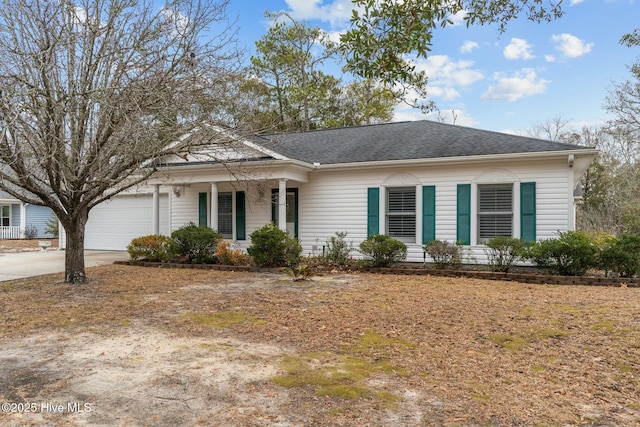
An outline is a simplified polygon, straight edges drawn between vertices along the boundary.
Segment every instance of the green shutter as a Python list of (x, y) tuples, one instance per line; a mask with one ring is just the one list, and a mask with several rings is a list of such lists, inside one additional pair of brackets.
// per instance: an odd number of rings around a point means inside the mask
[(371, 187), (373, 188), (368, 188), (367, 211), (367, 236), (369, 237), (375, 234), (379, 234), (379, 222), (380, 200), (380, 189), (376, 187)]
[(199, 214), (198, 218), (199, 226), (206, 226), (208, 225), (207, 216), (207, 194), (206, 192), (203, 192), (199, 193)]
[(471, 184), (457, 184), (457, 241), (465, 245), (470, 245), (470, 236), (471, 232), (470, 228), (471, 210)]
[(245, 201), (245, 191), (237, 191), (236, 194), (236, 240), (246, 240), (246, 224)]
[(520, 184), (520, 209), (521, 239), (528, 242), (536, 240), (536, 182), (524, 182)]
[(422, 191), (422, 213), (423, 217), (422, 226), (422, 243), (425, 244), (435, 239), (435, 227), (436, 223), (435, 220), (436, 198), (435, 186), (423, 186)]

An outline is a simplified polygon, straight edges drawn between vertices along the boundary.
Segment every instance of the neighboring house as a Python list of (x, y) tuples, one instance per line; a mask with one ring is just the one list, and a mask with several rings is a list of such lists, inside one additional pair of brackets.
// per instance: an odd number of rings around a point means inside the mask
[[(595, 149), (427, 121), (416, 121), (276, 135), (239, 141), (233, 148), (228, 144), (213, 146), (206, 150), (165, 159), (160, 164), (160, 172), (146, 184), (94, 208), (87, 226), (85, 247), (89, 249), (124, 249), (133, 237), (155, 233), (167, 234), (189, 222), (210, 226), (244, 249), (250, 245), (249, 234), (271, 220), (299, 239), (305, 254), (321, 254), (327, 239), (337, 232), (348, 231), (347, 241), (353, 241), (355, 247), (370, 234), (388, 234), (405, 242), (408, 247), (408, 261), (423, 262), (423, 243), (436, 239), (465, 244), (470, 261), (487, 262), (482, 243), (494, 236), (511, 236), (533, 241), (556, 237), (558, 231), (573, 230), (575, 225), (574, 190), (584, 172), (598, 153)], [(220, 152), (227, 161), (222, 162)]]
[(24, 203), (0, 189), (0, 239), (21, 239), (29, 237), (34, 238), (51, 238), (52, 236), (46, 233), (47, 226), (46, 223), (53, 215), (51, 208)]

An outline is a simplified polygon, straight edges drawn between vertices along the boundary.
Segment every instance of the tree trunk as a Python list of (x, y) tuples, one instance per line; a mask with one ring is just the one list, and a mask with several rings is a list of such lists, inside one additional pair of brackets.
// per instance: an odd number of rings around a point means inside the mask
[(77, 217), (63, 223), (65, 228), (66, 236), (65, 263), (65, 283), (78, 284), (86, 283), (87, 279), (85, 272), (84, 251), (84, 240), (85, 228), (88, 217), (88, 214), (82, 214)]

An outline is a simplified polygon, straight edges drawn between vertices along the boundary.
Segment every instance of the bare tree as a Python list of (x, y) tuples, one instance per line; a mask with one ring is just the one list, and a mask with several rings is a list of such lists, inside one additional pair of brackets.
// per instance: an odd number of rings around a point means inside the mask
[(567, 132), (567, 128), (571, 121), (570, 119), (566, 119), (559, 115), (557, 115), (543, 122), (537, 122), (533, 124), (532, 128), (528, 133), (532, 136), (542, 139), (546, 139), (550, 141), (558, 141), (563, 138), (563, 134)]
[(72, 283), (86, 282), (84, 263), (84, 234), (89, 212), (96, 205), (146, 179), (154, 170), (155, 158), (187, 149), (198, 140), (188, 137), (199, 125), (193, 106), (205, 87), (215, 81), (235, 56), (232, 40), (233, 34), (225, 15), (227, 1), (170, 0), (161, 7), (152, 1), (120, 0), (60, 0), (56, 1), (0, 0), (0, 187), (24, 202), (51, 207), (66, 230), (65, 281)]

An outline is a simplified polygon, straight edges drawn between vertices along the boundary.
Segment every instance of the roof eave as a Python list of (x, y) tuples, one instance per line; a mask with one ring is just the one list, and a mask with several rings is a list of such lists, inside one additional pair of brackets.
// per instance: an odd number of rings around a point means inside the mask
[(415, 159), (393, 160), (340, 163), (314, 165), (314, 169), (321, 170), (362, 169), (367, 169), (393, 166), (447, 164), (466, 164), (475, 163), (498, 162), (509, 160), (523, 160), (536, 159), (559, 158), (567, 158), (571, 155), (595, 158), (600, 151), (596, 149), (586, 148), (585, 149), (565, 150), (514, 153), (467, 156), (443, 157), (425, 158)]
[(215, 169), (220, 169), (224, 170), (233, 169), (234, 166), (242, 167), (251, 166), (249, 167), (279, 166), (289, 165), (311, 170), (314, 169), (314, 166), (306, 162), (298, 160), (285, 158), (283, 159), (275, 159), (248, 161), (219, 162), (211, 163), (202, 162), (194, 164), (183, 163), (177, 164), (162, 165), (157, 169), (162, 171), (181, 170), (192, 170)]

